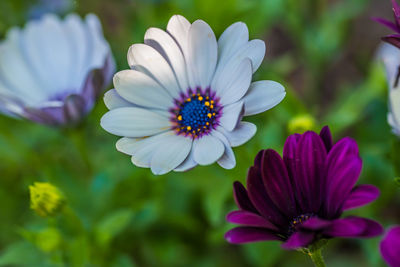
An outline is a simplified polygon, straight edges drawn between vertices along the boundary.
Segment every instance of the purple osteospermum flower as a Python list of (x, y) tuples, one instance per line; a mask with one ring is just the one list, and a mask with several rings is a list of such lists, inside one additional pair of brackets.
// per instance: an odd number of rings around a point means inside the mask
[(380, 244), (380, 250), (383, 257), (387, 264), (392, 267), (399, 267), (400, 265), (400, 226), (395, 226), (388, 231), (383, 239)]
[(235, 23), (226, 29), (217, 41), (213, 32), (209, 25), (200, 19), (191, 23), (182, 16), (174, 15), (167, 24), (167, 31), (151, 27), (145, 34), (145, 44), (133, 44), (128, 53), (128, 62), (132, 69), (119, 72), (114, 76), (114, 89), (107, 92), (105, 96), (105, 104), (111, 110), (102, 117), (101, 125), (108, 132), (123, 137), (117, 143), (117, 150), (132, 156), (133, 164), (151, 169), (154, 174), (164, 174), (170, 171), (186, 171), (198, 165), (208, 165), (216, 162), (224, 168), (231, 169), (236, 163), (234, 154), (231, 148), (245, 143), (256, 133), (255, 124), (240, 121), (243, 116), (248, 116), (263, 112), (277, 105), (285, 96), (284, 87), (275, 81), (259, 81), (251, 83), (253, 73), (259, 68), (265, 53), (265, 43), (260, 40), (249, 40), (248, 29), (244, 23)]
[(240, 182), (234, 182), (234, 195), (236, 202), (240, 209), (227, 215), (227, 222), (244, 225), (233, 229), (226, 233), (225, 238), (232, 243), (242, 243), (267, 240), (279, 240), (284, 242), (283, 247), (287, 249), (305, 248), (319, 240), (335, 237), (372, 237), (381, 234), (382, 228), (377, 222), (364, 218), (351, 216), (344, 218), (340, 218), (343, 211), (362, 206), (374, 201), (379, 196), (379, 190), (371, 185), (361, 185), (354, 187), (360, 173), (362, 164), (356, 142), (349, 138), (344, 138), (333, 145), (330, 132), (328, 127), (324, 127), (319, 135), (310, 131), (303, 134), (295, 134), (288, 137), (284, 147), (283, 158), (276, 152), (270, 149), (260, 151), (256, 157), (254, 165), (249, 170), (247, 180), (247, 191)]
[(382, 24), (396, 32), (396, 34), (389, 35), (384, 37), (382, 37), (382, 40), (391, 44), (399, 48), (400, 48), (400, 7), (396, 1), (397, 0), (392, 0), (392, 3), (394, 15), (394, 22), (392, 22), (383, 18), (372, 18), (376, 21)]
[(109, 83), (115, 69), (114, 63), (110, 48), (102, 33), (101, 25), (97, 17), (92, 14), (87, 15), (85, 21), (73, 13), (62, 20), (51, 14), (44, 16), (39, 20), (29, 22), (24, 29), (14, 28), (8, 32), (6, 40), (0, 43), (0, 111), (11, 116), (24, 118), (44, 124), (55, 126), (62, 126), (77, 122), (92, 109), (96, 99)]

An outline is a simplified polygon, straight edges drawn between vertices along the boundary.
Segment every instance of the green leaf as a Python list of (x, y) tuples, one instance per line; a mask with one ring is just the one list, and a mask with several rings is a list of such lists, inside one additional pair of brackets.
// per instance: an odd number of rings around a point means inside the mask
[(112, 240), (112, 239), (125, 229), (129, 224), (133, 216), (133, 211), (129, 209), (120, 210), (115, 212), (108, 215), (102, 220), (99, 223), (96, 228), (95, 233), (97, 242), (102, 246), (108, 245)]

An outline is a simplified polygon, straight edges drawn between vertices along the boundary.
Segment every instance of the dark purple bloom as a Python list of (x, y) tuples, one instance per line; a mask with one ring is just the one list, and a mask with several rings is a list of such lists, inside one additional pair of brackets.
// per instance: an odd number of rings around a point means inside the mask
[(283, 247), (289, 249), (305, 248), (318, 240), (336, 237), (372, 237), (382, 234), (382, 226), (373, 220), (352, 216), (340, 219), (343, 211), (363, 206), (375, 200), (379, 194), (379, 190), (371, 185), (364, 185), (354, 186), (361, 172), (362, 164), (355, 141), (346, 137), (333, 144), (329, 127), (324, 127), (319, 135), (314, 132), (309, 131), (301, 135), (295, 134), (288, 137), (283, 150), (283, 159), (276, 151), (270, 149), (260, 151), (255, 159), (254, 164), (249, 170), (247, 180), (247, 189), (239, 182), (234, 182), (234, 196), (239, 209), (228, 214), (227, 221), (233, 223), (243, 225), (227, 232), (225, 238), (231, 243), (241, 243), (270, 240), (279, 240), (284, 242)]
[(382, 37), (382, 40), (391, 44), (399, 48), (400, 48), (400, 7), (396, 0), (392, 0), (392, 3), (394, 15), (394, 22), (392, 22), (386, 19), (382, 18), (372, 18), (376, 21), (380, 23), (389, 28), (395, 32), (397, 33), (389, 35), (388, 36)]
[(400, 265), (400, 226), (395, 226), (388, 231), (383, 239), (380, 244), (380, 250), (383, 257), (387, 264), (392, 267), (399, 267)]

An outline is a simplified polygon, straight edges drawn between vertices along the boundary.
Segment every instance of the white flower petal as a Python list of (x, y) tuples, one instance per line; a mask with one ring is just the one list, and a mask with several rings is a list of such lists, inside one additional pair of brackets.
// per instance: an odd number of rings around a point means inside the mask
[(193, 143), (193, 152), (194, 160), (200, 165), (208, 165), (213, 163), (219, 159), (223, 154), (225, 149), (222, 141), (215, 137), (211, 135), (206, 135), (198, 139), (195, 139)]
[(187, 157), (179, 166), (174, 169), (174, 171), (179, 172), (184, 172), (189, 170), (197, 166), (198, 165), (196, 161), (194, 160), (193, 153), (193, 148)]
[(165, 142), (160, 145), (155, 152), (151, 161), (151, 169), (153, 173), (157, 175), (161, 175), (171, 171), (178, 166), (185, 160), (189, 153), (192, 147), (192, 139), (190, 138), (178, 135), (172, 131), (170, 131), (167, 137)]
[(379, 58), (383, 61), (385, 67), (387, 78), (389, 85), (391, 89), (394, 85), (400, 63), (400, 50), (392, 45), (387, 43), (383, 43), (379, 48), (377, 53)]
[(35, 72), (42, 85), (42, 90), (46, 90), (49, 95), (57, 95), (61, 89), (68, 88), (68, 75), (65, 75), (72, 66), (71, 61), (73, 54), (72, 48), (62, 26), (59, 18), (52, 14), (47, 14), (41, 20), (29, 22), (25, 29), (22, 42), (24, 51), (28, 61)]
[(120, 96), (115, 89), (111, 89), (104, 94), (104, 102), (107, 108), (110, 110), (123, 107), (134, 107), (137, 105), (133, 105), (135, 104), (129, 102)]
[(272, 108), (278, 104), (282, 101), (286, 94), (285, 89), (280, 83), (273, 81), (265, 80), (261, 81), (253, 82), (250, 86), (250, 88), (245, 96), (243, 97), (245, 110), (244, 116), (254, 115), (265, 111)]
[(236, 161), (235, 156), (231, 147), (230, 146), (229, 142), (225, 136), (221, 133), (217, 131), (213, 131), (212, 134), (214, 136), (221, 140), (224, 145), (225, 149), (225, 151), (223, 155), (217, 162), (220, 166), (226, 169), (233, 169), (236, 165)]
[(171, 35), (160, 29), (156, 28), (151, 28), (146, 31), (144, 40), (145, 44), (149, 45), (156, 49), (168, 62), (171, 66), (175, 74), (181, 89), (185, 93), (189, 87), (186, 70), (186, 63), (182, 52), (180, 48), (176, 42)]
[(160, 111), (156, 113), (145, 109), (133, 107), (124, 107), (120, 108), (114, 109), (106, 113), (101, 119), (101, 126), (107, 131), (113, 134), (121, 136), (132, 137), (141, 137), (153, 135), (170, 129), (171, 126), (168, 118), (169, 114), (168, 112), (164, 112), (164, 116), (160, 115)]
[(185, 57), (187, 56), (188, 40), (189, 31), (191, 24), (186, 18), (180, 15), (175, 15), (173, 16), (172, 16), (168, 23), (167, 28), (168, 33), (172, 35), (177, 42), (181, 48)]
[(158, 147), (162, 145), (167, 142), (171, 131), (170, 131), (148, 137), (144, 138), (130, 138), (124, 137), (118, 140), (116, 146), (117, 150), (121, 152), (132, 156), (131, 160), (133, 164), (139, 167), (144, 167), (149, 168), (151, 163), (152, 158)]
[(228, 66), (233, 63), (232, 62), (236, 61), (240, 61), (246, 58), (250, 59), (252, 63), (252, 69), (253, 73), (259, 68), (265, 55), (266, 50), (264, 41), (256, 39), (249, 41), (246, 45), (242, 46), (231, 58), (230, 60), (226, 62), (226, 63), (225, 67), (224, 64), (218, 67), (225, 68), (226, 65), (227, 67)]
[(392, 128), (392, 132), (396, 135), (400, 136), (400, 126), (399, 124), (395, 119), (392, 113), (390, 111), (387, 115), (387, 119), (389, 124)]
[(215, 71), (217, 61), (218, 51), (217, 42), (214, 34), (212, 30), (209, 25), (205, 22), (201, 20), (196, 20), (191, 26), (189, 32), (189, 57), (188, 61), (190, 69), (194, 75), (195, 81), (197, 86), (199, 86), (203, 89), (207, 88), (210, 84)]
[(116, 145), (118, 151), (132, 156), (131, 160), (136, 166), (141, 167), (145, 167), (150, 168), (152, 158), (156, 151), (158, 147), (162, 145), (167, 142), (171, 131), (144, 138), (128, 138), (126, 137), (119, 139)]
[(397, 127), (395, 128), (399, 128), (400, 126), (400, 87), (396, 87), (398, 88), (391, 88), (389, 92), (389, 108), (392, 115), (392, 121)]
[(225, 66), (232, 56), (234, 56), (237, 51), (242, 47), (248, 43), (249, 35), (248, 29), (245, 23), (241, 22), (236, 22), (228, 27), (222, 34), (218, 40), (218, 64), (216, 73), (221, 70), (220, 66)]
[(219, 120), (219, 124), (226, 129), (226, 130), (231, 131), (235, 128), (242, 117), (243, 115), (243, 111), (244, 105), (243, 101), (240, 101), (224, 106), (222, 110), (222, 115), (220, 119)]
[(42, 88), (41, 84), (37, 79), (21, 51), (20, 47), (22, 35), (18, 29), (14, 28), (8, 32), (6, 40), (0, 44), (0, 78), (1, 84), (0, 93), (5, 96), (9, 96), (20, 99), (26, 104), (34, 105), (46, 99), (46, 91)]
[(133, 68), (143, 72), (153, 78), (163, 86), (169, 93), (173, 98), (178, 98), (181, 91), (174, 74), (171, 68), (164, 57), (156, 50), (152, 47), (144, 44), (134, 44), (129, 48), (128, 55), (128, 59), (129, 65)]
[(221, 132), (228, 140), (230, 144), (231, 147), (236, 147), (241, 145), (245, 143), (252, 138), (255, 134), (257, 129), (255, 125), (253, 123), (241, 121), (238, 125), (233, 131), (228, 131), (223, 128), (224, 127), (219, 127), (218, 126), (217, 131)]
[(166, 90), (150, 77), (143, 73), (135, 70), (124, 70), (116, 73), (113, 80), (115, 88), (120, 96), (129, 101), (135, 104), (146, 107), (166, 110), (174, 105), (172, 97), (168, 94)]
[(242, 98), (246, 93), (249, 88), (251, 82), (252, 76), (252, 68), (251, 61), (247, 58), (240, 61), (234, 61), (229, 65), (225, 67), (223, 71), (218, 75), (214, 77), (213, 82), (211, 87), (216, 91), (218, 97), (220, 97), (220, 104), (225, 105), (230, 104), (235, 102)]
[(88, 69), (92, 66), (89, 66), (89, 58), (91, 58), (91, 54), (93, 49), (90, 45), (91, 43), (89, 31), (87, 25), (85, 25), (79, 16), (75, 14), (69, 14), (65, 19), (65, 30), (74, 56), (71, 57), (71, 68), (69, 68), (68, 73), (64, 73), (68, 76), (70, 87), (78, 92), (81, 87), (83, 82), (87, 75)]

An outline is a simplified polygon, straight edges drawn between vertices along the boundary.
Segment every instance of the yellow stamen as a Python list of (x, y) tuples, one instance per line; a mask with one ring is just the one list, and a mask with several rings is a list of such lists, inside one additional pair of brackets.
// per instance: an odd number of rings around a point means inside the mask
[(200, 95), (198, 98), (199, 101), (202, 101), (203, 99), (202, 95), (201, 97)]
[(187, 126), (187, 130), (190, 131), (191, 130), (191, 126)]
[(212, 116), (211, 112), (210, 114), (209, 112), (207, 115), (208, 118), (211, 118)]
[(178, 117), (179, 122), (180, 121), (182, 120), (182, 116), (180, 114)]
[(191, 100), (191, 98), (187, 98), (187, 100), (185, 101), (190, 102)]
[(203, 104), (206, 106), (209, 106), (210, 104), (211, 103), (207, 101)]

